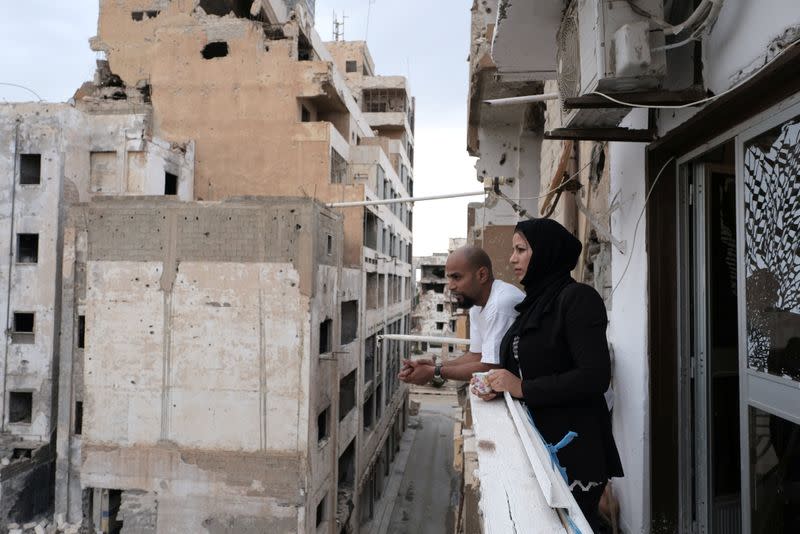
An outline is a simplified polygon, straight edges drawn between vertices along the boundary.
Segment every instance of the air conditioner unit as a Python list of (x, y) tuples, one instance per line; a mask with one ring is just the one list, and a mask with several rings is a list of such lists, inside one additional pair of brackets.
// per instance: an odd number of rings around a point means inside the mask
[[(589, 94), (593, 92), (633, 92), (658, 89), (666, 73), (665, 50), (655, 50), (664, 45), (664, 36), (651, 21), (650, 17), (663, 21), (663, 0), (572, 0), (565, 11), (557, 35), (557, 78), (562, 105), (565, 99)], [(584, 128), (617, 126), (630, 109), (566, 109), (562, 107), (562, 127)], [(632, 2), (636, 7), (636, 11), (631, 7)]]

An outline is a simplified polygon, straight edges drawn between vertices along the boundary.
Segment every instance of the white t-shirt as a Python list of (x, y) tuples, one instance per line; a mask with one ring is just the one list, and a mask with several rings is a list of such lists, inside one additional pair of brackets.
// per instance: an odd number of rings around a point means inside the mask
[(500, 280), (494, 280), (489, 297), (485, 306), (474, 306), (469, 310), (470, 320), (470, 352), (482, 354), (481, 363), (499, 365), (500, 361), (499, 349), (502, 338), (518, 315), (514, 307), (524, 299), (525, 294), (515, 286)]

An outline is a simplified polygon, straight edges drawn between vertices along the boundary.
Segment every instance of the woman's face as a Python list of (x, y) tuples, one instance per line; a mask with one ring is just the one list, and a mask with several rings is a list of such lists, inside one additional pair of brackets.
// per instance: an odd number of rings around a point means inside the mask
[(512, 237), (512, 244), (513, 250), (510, 258), (510, 262), (513, 268), (515, 276), (519, 282), (525, 277), (532, 254), (532, 250), (528, 242), (523, 235), (518, 232), (515, 232)]

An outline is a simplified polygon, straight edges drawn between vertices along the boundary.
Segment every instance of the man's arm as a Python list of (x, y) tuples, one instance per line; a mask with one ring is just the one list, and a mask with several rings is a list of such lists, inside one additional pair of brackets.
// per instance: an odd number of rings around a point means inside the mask
[[(469, 381), (472, 377), (472, 373), (477, 372), (483, 372), (500, 367), (497, 365), (486, 364), (480, 361), (482, 355), (475, 353), (467, 352), (459, 358), (461, 364), (455, 364), (455, 359), (444, 363), (441, 370), (441, 374), (443, 378), (453, 380)], [(434, 366), (426, 363), (422, 363), (418, 360), (410, 363), (409, 368), (404, 368), (400, 375), (400, 379), (405, 382), (422, 385), (431, 381), (434, 375)]]

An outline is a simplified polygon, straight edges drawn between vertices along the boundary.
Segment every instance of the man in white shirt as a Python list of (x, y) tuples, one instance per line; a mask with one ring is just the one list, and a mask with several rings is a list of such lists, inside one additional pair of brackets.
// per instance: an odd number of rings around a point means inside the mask
[(485, 251), (477, 247), (462, 247), (451, 253), (446, 262), (445, 269), (449, 289), (461, 308), (469, 309), (470, 319), (470, 349), (457, 358), (436, 365), (431, 359), (406, 360), (398, 378), (405, 382), (420, 385), (431, 382), (439, 386), (446, 379), (469, 381), (473, 372), (483, 372), (499, 367), (500, 361), (499, 349), (502, 338), (517, 316), (516, 305), (524, 299), (524, 293), (516, 287), (503, 281), (494, 279), (491, 261)]

